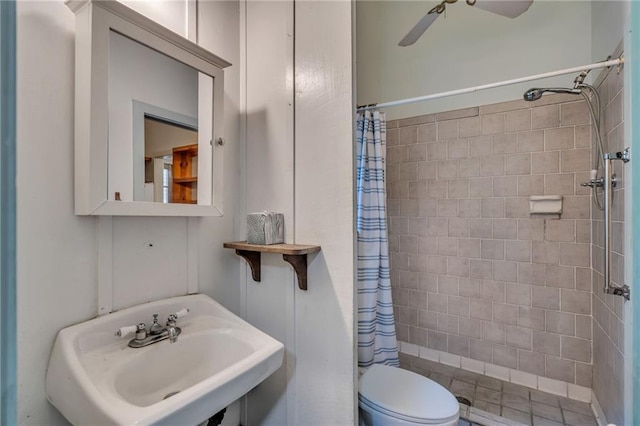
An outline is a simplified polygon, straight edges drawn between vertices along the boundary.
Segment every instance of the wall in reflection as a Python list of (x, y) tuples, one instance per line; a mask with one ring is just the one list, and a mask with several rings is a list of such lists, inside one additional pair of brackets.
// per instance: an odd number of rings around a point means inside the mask
[[(197, 199), (197, 182), (198, 170), (197, 153), (198, 133), (195, 129), (147, 116), (144, 119), (144, 157), (145, 163), (144, 186), (145, 201), (166, 203), (173, 202), (181, 202), (181, 194), (191, 199)], [(182, 165), (178, 154), (178, 165), (174, 170), (174, 150), (181, 152), (188, 151), (184, 154), (194, 153), (187, 158), (183, 155), (183, 161)], [(182, 172), (183, 178), (193, 178), (189, 181), (180, 182), (178, 178), (174, 183), (173, 177), (177, 172)]]

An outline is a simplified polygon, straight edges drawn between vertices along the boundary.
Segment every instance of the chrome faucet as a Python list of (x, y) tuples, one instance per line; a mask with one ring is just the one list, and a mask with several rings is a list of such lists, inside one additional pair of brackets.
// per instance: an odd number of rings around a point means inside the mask
[(141, 348), (164, 340), (169, 339), (170, 343), (175, 343), (182, 331), (181, 328), (176, 326), (177, 319), (188, 314), (190, 310), (186, 308), (169, 315), (166, 323), (166, 327), (162, 327), (158, 322), (158, 314), (154, 314), (153, 322), (147, 333), (146, 323), (141, 323), (135, 326), (128, 326), (118, 329), (115, 333), (116, 336), (123, 337), (135, 332), (135, 338), (128, 342), (128, 346), (132, 348)]
[(167, 330), (170, 343), (174, 343), (177, 341), (178, 337), (182, 330), (178, 327), (176, 325), (177, 316), (175, 314), (171, 314), (168, 318), (166, 325), (166, 330)]

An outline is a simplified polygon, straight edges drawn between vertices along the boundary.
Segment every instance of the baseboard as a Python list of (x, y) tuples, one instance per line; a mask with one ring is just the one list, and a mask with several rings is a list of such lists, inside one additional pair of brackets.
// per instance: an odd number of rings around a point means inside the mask
[(609, 424), (606, 419), (606, 417), (603, 411), (599, 402), (596, 397), (595, 392), (594, 393), (592, 389), (591, 406), (599, 426), (606, 426)]
[[(585, 387), (516, 370), (481, 361), (476, 360), (400, 341), (400, 352), (470, 371), (545, 392), (583, 402), (592, 403), (595, 399), (592, 389)], [(605, 419), (601, 409), (599, 413), (594, 411), (597, 418)]]

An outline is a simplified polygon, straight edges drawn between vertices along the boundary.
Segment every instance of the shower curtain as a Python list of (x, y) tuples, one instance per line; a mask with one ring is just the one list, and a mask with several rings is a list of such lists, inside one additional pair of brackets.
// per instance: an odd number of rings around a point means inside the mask
[(385, 113), (365, 111), (358, 114), (356, 139), (357, 147), (357, 268), (358, 290), (358, 363), (360, 367), (366, 367), (376, 363), (399, 366), (391, 291), (386, 210), (385, 169), (386, 143), (386, 128)]

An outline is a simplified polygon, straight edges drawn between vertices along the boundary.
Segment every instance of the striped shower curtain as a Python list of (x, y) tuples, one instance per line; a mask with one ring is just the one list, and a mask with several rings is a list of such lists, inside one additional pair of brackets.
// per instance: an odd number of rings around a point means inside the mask
[(385, 167), (386, 145), (386, 123), (384, 113), (365, 111), (358, 114), (357, 123), (357, 237), (358, 317), (358, 363), (360, 367), (366, 367), (376, 363), (399, 366), (392, 302), (386, 212)]

